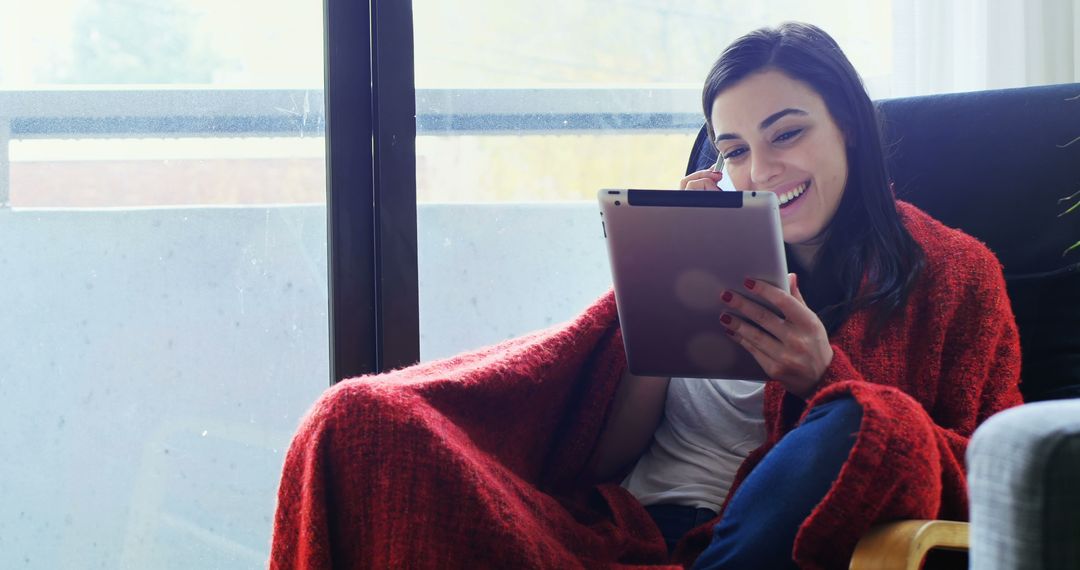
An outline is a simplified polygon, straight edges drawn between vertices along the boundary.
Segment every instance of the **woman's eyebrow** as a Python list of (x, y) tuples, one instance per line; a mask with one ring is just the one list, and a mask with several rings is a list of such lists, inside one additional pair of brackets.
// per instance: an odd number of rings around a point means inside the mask
[[(764, 119), (759, 125), (759, 130), (765, 130), (781, 118), (787, 115), (792, 114), (802, 116), (809, 115), (806, 111), (795, 108), (786, 108), (771, 115)], [(715, 136), (714, 145), (724, 140), (735, 139), (742, 138), (738, 135), (733, 133), (725, 133)]]

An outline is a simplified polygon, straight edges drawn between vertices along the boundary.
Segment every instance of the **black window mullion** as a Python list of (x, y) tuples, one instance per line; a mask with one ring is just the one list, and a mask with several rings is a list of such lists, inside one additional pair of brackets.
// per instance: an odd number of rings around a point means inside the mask
[(387, 370), (415, 363), (419, 361), (419, 336), (415, 143), (416, 127), (412, 16), (410, 0), (372, 0), (374, 123), (374, 195), (376, 227), (377, 319), (376, 327), (378, 343), (377, 354), (379, 370)]
[(375, 248), (373, 189), (371, 60), (370, 39), (370, 15), (368, 3), (354, 0), (324, 0), (325, 66), (325, 103), (327, 158), (328, 275), (331, 383), (377, 370), (375, 267), (372, 253)]
[(415, 91), (414, 87), (411, 2), (407, 0), (324, 0), (326, 51), (326, 105), (329, 308), (332, 381), (387, 370), (419, 361), (418, 275), (417, 270), (415, 150)]

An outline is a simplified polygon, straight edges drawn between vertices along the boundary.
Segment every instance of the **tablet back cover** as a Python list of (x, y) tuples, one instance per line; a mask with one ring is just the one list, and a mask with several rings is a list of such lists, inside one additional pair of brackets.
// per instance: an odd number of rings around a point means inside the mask
[(727, 336), (718, 318), (726, 308), (719, 296), (729, 288), (766, 304), (742, 286), (746, 276), (789, 290), (777, 199), (772, 193), (697, 191), (627, 190), (601, 190), (599, 198), (620, 320), (630, 371), (638, 375), (699, 378), (767, 380), (765, 373), (748, 352)]

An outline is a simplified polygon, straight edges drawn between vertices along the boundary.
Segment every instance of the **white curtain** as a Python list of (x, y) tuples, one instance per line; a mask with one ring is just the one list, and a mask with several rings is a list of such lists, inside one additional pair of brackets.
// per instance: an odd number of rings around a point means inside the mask
[(904, 96), (1050, 84), (1080, 82), (1080, 0), (894, 0), (893, 72), (889, 96)]

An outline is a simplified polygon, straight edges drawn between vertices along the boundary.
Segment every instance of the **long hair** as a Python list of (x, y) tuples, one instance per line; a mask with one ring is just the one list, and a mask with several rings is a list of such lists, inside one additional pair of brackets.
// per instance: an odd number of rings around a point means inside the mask
[[(831, 332), (853, 312), (864, 307), (873, 307), (872, 327), (879, 331), (895, 311), (903, 306), (925, 264), (925, 253), (904, 226), (898, 214), (887, 171), (880, 118), (856, 71), (833, 38), (817, 27), (802, 23), (786, 23), (774, 29), (764, 28), (751, 32), (732, 43), (714, 64), (705, 81), (702, 100), (710, 141), (715, 138), (711, 117), (712, 104), (720, 93), (752, 74), (768, 70), (776, 70), (809, 86), (822, 98), (829, 112), (844, 135), (848, 169), (846, 185), (836, 212), (825, 231), (825, 238), (813, 275), (826, 275), (839, 290), (834, 303), (818, 309), (819, 317)], [(865, 290), (860, 291), (865, 276), (867, 280)]]

